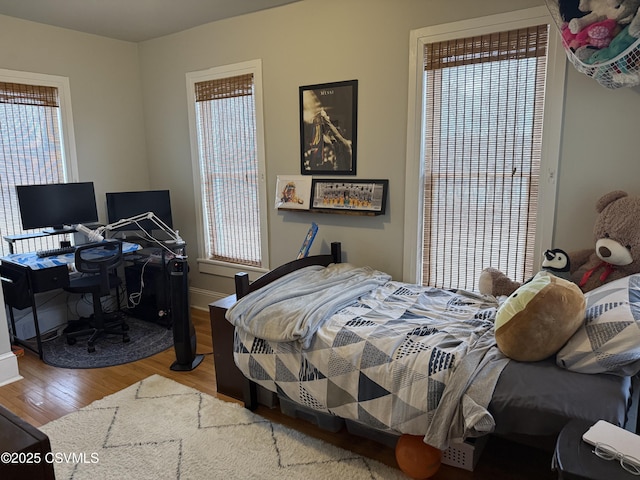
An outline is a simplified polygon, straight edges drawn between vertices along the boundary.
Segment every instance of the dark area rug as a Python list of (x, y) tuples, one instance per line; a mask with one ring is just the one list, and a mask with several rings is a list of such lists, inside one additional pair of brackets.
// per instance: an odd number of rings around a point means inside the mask
[(88, 354), (87, 347), (88, 337), (80, 337), (74, 345), (68, 345), (64, 334), (43, 344), (43, 359), (46, 364), (57, 367), (75, 369), (99, 368), (129, 363), (144, 358), (154, 355), (173, 346), (173, 333), (171, 328), (144, 320), (128, 317), (126, 321), (129, 326), (128, 334), (130, 341), (123, 344), (121, 336), (111, 335), (100, 338), (95, 345), (95, 352)]

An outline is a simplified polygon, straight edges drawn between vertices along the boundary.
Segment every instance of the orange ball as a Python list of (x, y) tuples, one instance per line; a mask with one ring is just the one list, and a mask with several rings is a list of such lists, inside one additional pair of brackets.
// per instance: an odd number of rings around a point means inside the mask
[(405, 474), (414, 479), (427, 479), (433, 476), (439, 470), (441, 463), (442, 451), (425, 443), (422, 436), (403, 434), (399, 439), (396, 445), (395, 454), (398, 465)]

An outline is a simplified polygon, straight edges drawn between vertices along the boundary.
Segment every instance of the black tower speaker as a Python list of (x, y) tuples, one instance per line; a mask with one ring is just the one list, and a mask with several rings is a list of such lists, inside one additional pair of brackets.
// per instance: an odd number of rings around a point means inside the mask
[(190, 316), (188, 281), (188, 263), (186, 259), (182, 258), (175, 258), (169, 261), (171, 300), (171, 311), (173, 327), (174, 347), (176, 355), (176, 360), (170, 367), (171, 370), (178, 371), (189, 371), (194, 369), (203, 361), (203, 355), (196, 355), (196, 334)]

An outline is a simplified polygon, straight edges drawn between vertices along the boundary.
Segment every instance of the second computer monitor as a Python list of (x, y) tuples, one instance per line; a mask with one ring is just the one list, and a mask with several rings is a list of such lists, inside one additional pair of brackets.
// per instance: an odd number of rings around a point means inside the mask
[[(169, 227), (173, 229), (169, 190), (151, 190), (147, 191), (115, 192), (106, 194), (108, 221), (110, 224), (120, 220), (133, 217), (144, 213), (151, 212)], [(158, 228), (151, 220), (143, 220), (138, 226), (134, 225), (127, 225), (120, 229), (129, 231), (131, 230), (142, 229), (150, 231)]]

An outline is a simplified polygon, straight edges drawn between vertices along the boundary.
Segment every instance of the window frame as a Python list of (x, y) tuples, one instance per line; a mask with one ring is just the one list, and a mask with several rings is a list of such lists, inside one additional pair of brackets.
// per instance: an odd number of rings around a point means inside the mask
[[(265, 177), (266, 168), (265, 153), (262, 78), (262, 62), (258, 59), (186, 73), (187, 94), (190, 140), (194, 187), (194, 199), (196, 207), (196, 220), (198, 255), (197, 259), (199, 272), (228, 277), (232, 277), (240, 270), (248, 272), (252, 280), (269, 270), (269, 245), (268, 238), (267, 197)], [(261, 253), (262, 267), (255, 267), (210, 259), (206, 257), (206, 238), (203, 203), (201, 171), (198, 142), (195, 102), (195, 84), (204, 81), (236, 76), (245, 74), (252, 74), (254, 81), (256, 136), (256, 151), (258, 163), (258, 197), (261, 245)]]
[[(63, 176), (63, 181), (67, 183), (80, 182), (76, 148), (69, 78), (57, 75), (12, 70), (0, 68), (0, 82), (57, 88), (59, 107), (58, 125), (60, 133), (60, 147)], [(37, 248), (52, 248), (53, 237), (44, 237), (20, 243), (19, 251), (24, 251), (24, 248), (30, 249)], [(1, 235), (9, 235), (12, 233), (3, 231)]]
[(69, 183), (79, 181), (79, 177), (72, 110), (70, 86), (69, 78), (55, 75), (0, 69), (0, 81), (11, 83), (15, 83), (53, 87), (57, 88), (60, 102), (60, 117), (62, 138), (61, 139), (61, 149), (63, 157), (63, 165), (65, 177), (65, 181)]
[(422, 283), (423, 244), (421, 223), (424, 215), (422, 204), (424, 196), (424, 144), (423, 140), (425, 100), (424, 81), (424, 45), (434, 42), (468, 37), (547, 23), (550, 27), (547, 61), (547, 80), (544, 104), (542, 151), (540, 171), (539, 209), (536, 221), (536, 232), (534, 265), (541, 263), (544, 251), (553, 245), (553, 230), (555, 215), (557, 176), (560, 155), (566, 67), (566, 56), (552, 17), (546, 6), (528, 9), (412, 30), (410, 35), (409, 66), (408, 114), (404, 233), (403, 266), (403, 282)]

